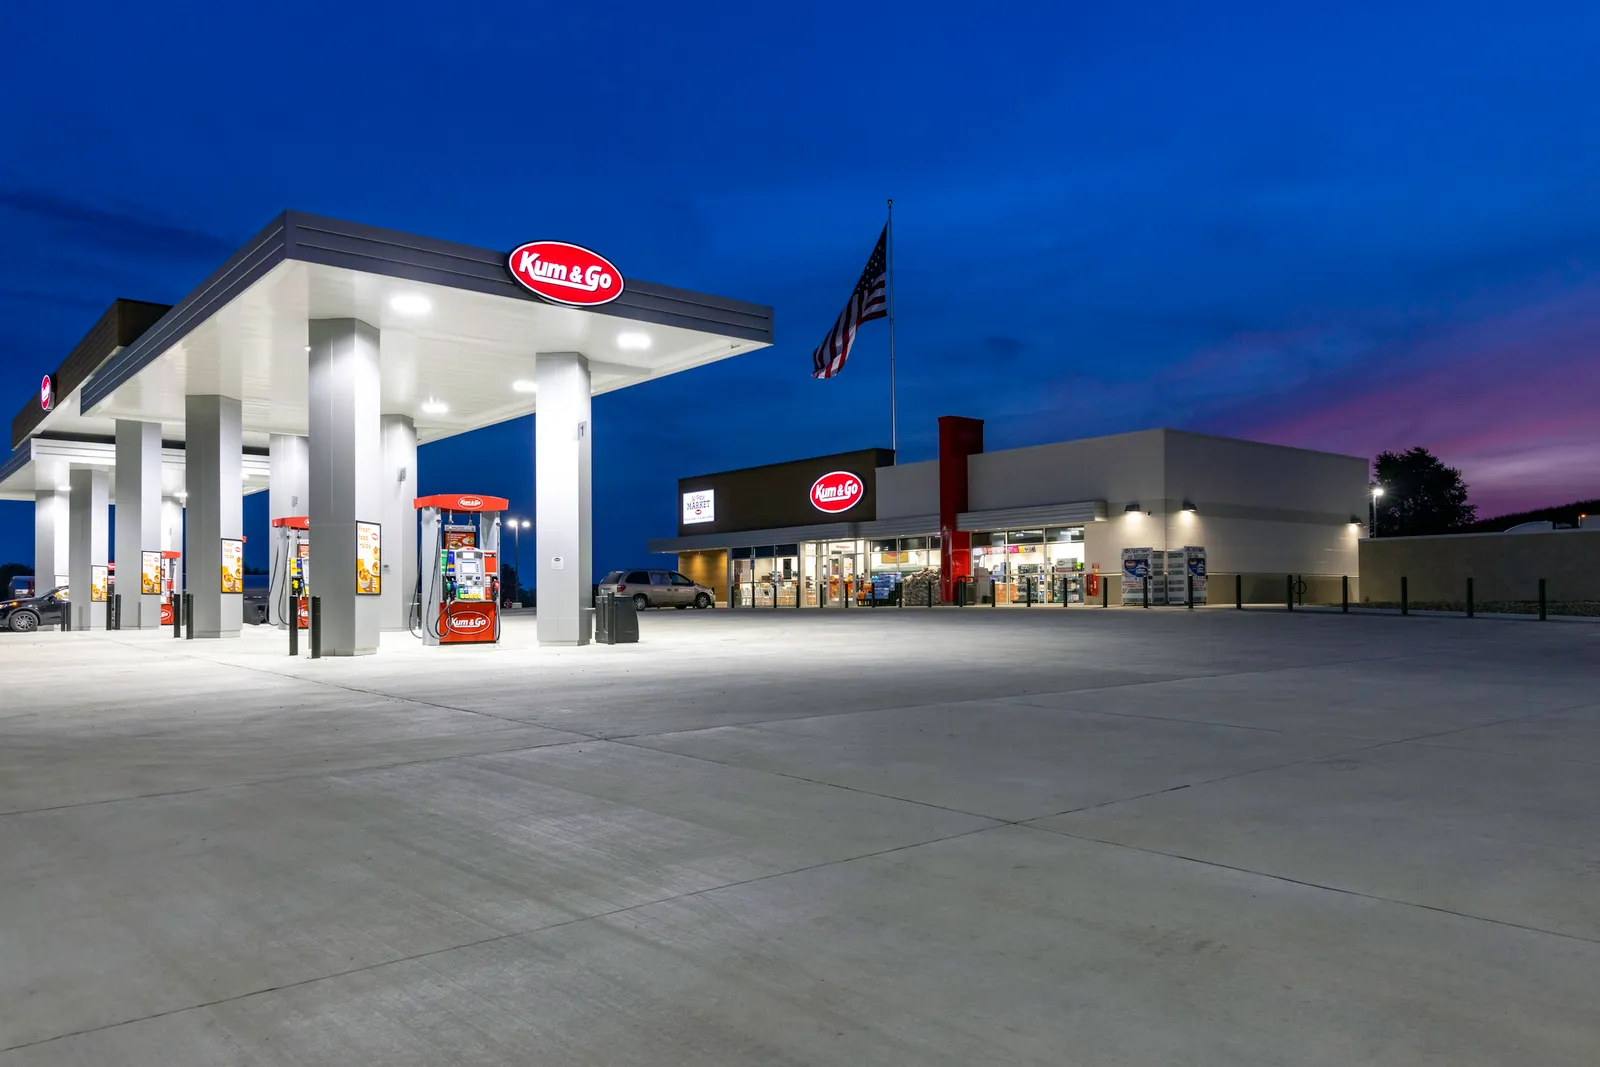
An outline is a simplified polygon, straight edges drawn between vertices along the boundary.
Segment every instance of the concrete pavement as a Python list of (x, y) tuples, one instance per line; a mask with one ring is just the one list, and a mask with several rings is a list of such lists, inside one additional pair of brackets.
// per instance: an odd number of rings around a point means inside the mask
[(1600, 626), (1246, 611), (909, 610), (820, 613), (648, 613), (641, 645), (538, 650), (530, 618), (508, 622), (502, 648), (425, 650), (390, 634), (374, 658), (289, 661), (278, 633), (249, 627), (239, 642), (174, 641), (163, 632), (0, 634), (0, 1065), (245, 1065), (1044, 1064), (1122, 1065), (1593, 1064), (1600, 1055), (1593, 1000), (1600, 981)]

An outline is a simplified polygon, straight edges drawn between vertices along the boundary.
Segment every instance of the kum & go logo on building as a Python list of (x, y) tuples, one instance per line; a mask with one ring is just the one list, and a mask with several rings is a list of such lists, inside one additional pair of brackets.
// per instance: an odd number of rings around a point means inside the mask
[(840, 513), (848, 510), (860, 500), (864, 492), (864, 483), (857, 475), (844, 471), (833, 471), (815, 480), (810, 490), (810, 501), (817, 510), (827, 513)]

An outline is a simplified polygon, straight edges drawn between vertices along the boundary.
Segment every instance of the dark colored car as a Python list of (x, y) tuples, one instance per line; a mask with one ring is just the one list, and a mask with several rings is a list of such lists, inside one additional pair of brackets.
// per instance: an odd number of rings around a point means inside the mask
[(50, 623), (59, 624), (68, 606), (68, 586), (59, 586), (37, 596), (0, 602), (0, 628), (22, 633), (36, 631), (41, 624)]

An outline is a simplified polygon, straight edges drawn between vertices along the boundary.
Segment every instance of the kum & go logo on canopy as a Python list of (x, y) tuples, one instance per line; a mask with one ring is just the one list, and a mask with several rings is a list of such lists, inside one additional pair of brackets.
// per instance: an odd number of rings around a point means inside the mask
[(824, 475), (814, 482), (810, 491), (810, 500), (814, 507), (826, 513), (839, 513), (850, 509), (860, 500), (864, 492), (864, 483), (857, 475), (844, 471), (835, 471)]
[(580, 246), (558, 241), (534, 241), (518, 246), (508, 256), (508, 269), (519, 284), (545, 299), (563, 304), (588, 307), (604, 304), (616, 299), (623, 292), (623, 279), (617, 268), (599, 254)]

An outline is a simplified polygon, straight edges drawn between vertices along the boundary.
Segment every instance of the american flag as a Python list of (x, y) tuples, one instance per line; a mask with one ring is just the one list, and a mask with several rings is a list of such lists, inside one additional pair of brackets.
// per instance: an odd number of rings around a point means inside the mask
[(832, 378), (841, 371), (849, 354), (859, 327), (862, 323), (887, 316), (886, 286), (887, 260), (886, 244), (887, 226), (881, 234), (850, 298), (824, 341), (813, 353), (813, 379)]

